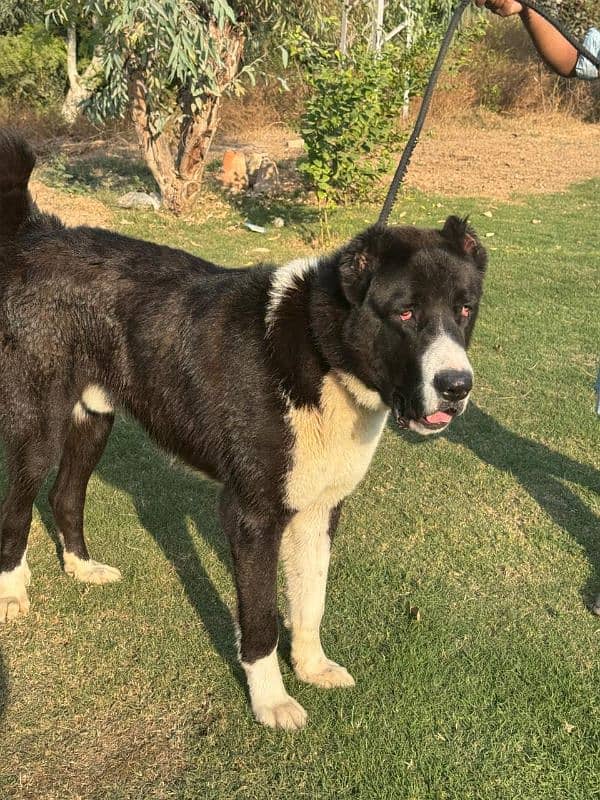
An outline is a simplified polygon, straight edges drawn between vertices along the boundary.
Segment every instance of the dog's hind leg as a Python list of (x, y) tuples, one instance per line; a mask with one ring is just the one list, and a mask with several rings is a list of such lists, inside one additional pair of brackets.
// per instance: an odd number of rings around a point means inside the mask
[(288, 615), (291, 632), (291, 657), (296, 675), (302, 681), (326, 688), (354, 686), (354, 680), (345, 668), (327, 658), (322, 647), (320, 637), (320, 625), (324, 610), (331, 540), (339, 519), (342, 504), (332, 509), (325, 507), (312, 507), (296, 514), (286, 528), (282, 542), (282, 556), (285, 568), (288, 602)]
[(27, 613), (29, 609), (29, 601), (26, 588), (30, 581), (30, 572), (26, 558), (27, 543), (32, 516), (33, 503), (40, 487), (52, 464), (52, 448), (40, 439), (33, 439), (30, 432), (27, 440), (10, 440), (6, 444), (9, 479), (9, 486), (2, 508), (2, 521), (0, 537), (0, 623), (7, 622)]
[(228, 492), (224, 492), (221, 502), (221, 516), (224, 529), (230, 541), (238, 599), (239, 641), (239, 656), (247, 678), (252, 710), (257, 720), (270, 727), (292, 730), (301, 728), (306, 724), (307, 716), (305, 711), (285, 690), (278, 662), (277, 649), (278, 638), (276, 593), (278, 556), (281, 536), (285, 523), (267, 510), (263, 513), (247, 510)]
[(63, 560), (65, 572), (83, 582), (101, 584), (118, 581), (122, 578), (119, 570), (91, 559), (84, 539), (83, 524), (85, 498), (88, 481), (102, 454), (113, 425), (114, 415), (83, 412), (77, 415), (71, 422), (64, 445), (57, 477), (49, 495), (50, 503), (63, 545)]

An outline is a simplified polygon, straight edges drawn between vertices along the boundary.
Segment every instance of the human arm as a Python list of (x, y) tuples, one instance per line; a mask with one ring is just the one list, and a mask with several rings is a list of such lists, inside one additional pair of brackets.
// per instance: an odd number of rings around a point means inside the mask
[(532, 41), (541, 57), (553, 71), (564, 77), (574, 77), (576, 73), (576, 67), (578, 59), (578, 52), (550, 23), (541, 16), (515, 0), (475, 0), (476, 5), (480, 7), (484, 6), (496, 14), (503, 17), (519, 15)]

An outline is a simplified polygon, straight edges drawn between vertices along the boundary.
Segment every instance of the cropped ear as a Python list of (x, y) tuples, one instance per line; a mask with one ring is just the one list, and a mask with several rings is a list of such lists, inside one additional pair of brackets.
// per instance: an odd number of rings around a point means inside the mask
[(442, 236), (456, 253), (463, 257), (471, 257), (479, 270), (484, 273), (487, 263), (487, 252), (481, 244), (474, 229), (468, 223), (467, 218), (462, 218), (452, 215), (447, 218), (441, 233)]
[(364, 299), (374, 273), (379, 263), (383, 240), (387, 235), (384, 226), (375, 225), (356, 237), (340, 252), (339, 269), (340, 281), (343, 293), (350, 304), (359, 305)]

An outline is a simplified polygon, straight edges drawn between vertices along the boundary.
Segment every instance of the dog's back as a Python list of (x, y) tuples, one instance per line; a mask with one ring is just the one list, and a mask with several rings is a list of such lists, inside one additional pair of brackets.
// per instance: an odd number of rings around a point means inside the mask
[[(0, 179), (3, 207), (12, 209), (1, 222), (4, 233), (0, 246), (0, 351), (3, 367), (0, 377), (0, 436), (9, 443), (20, 424), (44, 431), (44, 456), (56, 465), (72, 419), (91, 419), (91, 415), (111, 414), (117, 406), (131, 412), (163, 447), (177, 453), (196, 467), (223, 480), (247, 437), (257, 443), (239, 466), (249, 470), (275, 429), (280, 429), (282, 400), (264, 352), (265, 316), (272, 268), (226, 269), (185, 252), (100, 229), (85, 227), (66, 228), (57, 218), (39, 212), (27, 193), (27, 177), (35, 161), (30, 149), (14, 134), (3, 134)], [(231, 419), (242, 414), (238, 430), (230, 436)], [(262, 412), (248, 420), (259, 403)]]

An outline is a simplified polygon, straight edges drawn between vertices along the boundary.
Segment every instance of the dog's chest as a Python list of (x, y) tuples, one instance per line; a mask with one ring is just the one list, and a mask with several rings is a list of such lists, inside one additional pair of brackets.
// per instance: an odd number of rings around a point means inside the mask
[(381, 435), (388, 413), (383, 405), (374, 410), (358, 405), (355, 399), (336, 377), (329, 375), (324, 380), (319, 409), (291, 408), (287, 417), (294, 436), (291, 464), (291, 468), (286, 477), (286, 500), (291, 509), (300, 510), (315, 504), (333, 507), (351, 493), (365, 475)]

